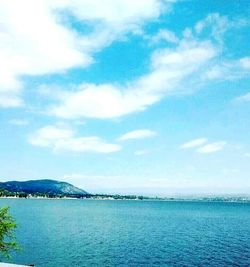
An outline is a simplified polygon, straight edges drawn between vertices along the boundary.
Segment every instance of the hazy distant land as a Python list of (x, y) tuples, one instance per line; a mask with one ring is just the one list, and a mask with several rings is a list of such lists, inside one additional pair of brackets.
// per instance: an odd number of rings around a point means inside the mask
[(101, 200), (150, 200), (173, 201), (212, 201), (235, 202), (250, 202), (250, 195), (238, 195), (234, 194), (224, 195), (190, 195), (166, 196), (162, 197), (158, 196), (131, 195), (109, 194), (93, 194), (85, 191), (85, 190), (78, 188), (71, 184), (64, 182), (52, 180), (45, 179), (43, 180), (33, 180), (20, 182), (18, 181), (13, 181), (0, 183), (0, 198), (25, 198), (34, 199), (32, 198), (41, 199), (78, 199)]

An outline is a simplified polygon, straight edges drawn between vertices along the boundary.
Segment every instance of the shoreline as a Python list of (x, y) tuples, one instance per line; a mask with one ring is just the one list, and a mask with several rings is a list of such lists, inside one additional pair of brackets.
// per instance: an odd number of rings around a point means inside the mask
[(124, 201), (153, 202), (196, 202), (217, 203), (237, 203), (250, 204), (250, 198), (248, 199), (237, 199), (239, 200), (231, 199), (218, 199), (212, 198), (208, 199), (190, 198), (164, 198), (160, 198), (140, 199), (122, 199), (102, 198), (75, 198), (65, 197), (61, 198), (57, 197), (53, 198), (45, 197), (30, 197), (26, 198), (16, 197), (5, 197), (1, 196), (0, 199), (11, 199), (15, 200), (19, 199), (32, 200), (67, 200), (96, 201)]

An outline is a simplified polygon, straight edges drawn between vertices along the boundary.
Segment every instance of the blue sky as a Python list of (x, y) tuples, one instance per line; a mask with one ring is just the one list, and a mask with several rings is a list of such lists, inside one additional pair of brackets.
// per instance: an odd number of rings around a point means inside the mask
[(115, 193), (171, 194), (204, 193), (250, 193), (250, 53), (249, 49), (250, 27), (250, 4), (246, 1), (189, 1), (145, 0), (136, 2), (131, 0), (60, 0), (20, 1), (0, 1), (0, 144), (1, 180), (21, 180), (50, 178), (67, 181), (92, 192)]

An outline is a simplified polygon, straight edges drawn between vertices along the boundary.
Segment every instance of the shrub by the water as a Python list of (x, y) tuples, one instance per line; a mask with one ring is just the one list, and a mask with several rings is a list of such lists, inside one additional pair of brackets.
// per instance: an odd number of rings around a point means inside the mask
[(15, 221), (13, 217), (10, 215), (9, 211), (9, 207), (4, 207), (0, 208), (0, 256), (9, 257), (10, 257), (10, 253), (12, 250), (16, 250), (18, 248), (17, 241), (16, 243), (14, 232), (17, 226)]

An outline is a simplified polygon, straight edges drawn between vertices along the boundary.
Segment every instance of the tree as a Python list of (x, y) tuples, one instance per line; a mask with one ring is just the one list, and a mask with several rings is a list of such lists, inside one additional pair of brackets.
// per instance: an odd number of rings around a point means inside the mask
[(0, 208), (0, 254), (1, 254), (6, 257), (10, 257), (10, 252), (11, 250), (15, 250), (18, 248), (17, 241), (16, 243), (14, 232), (17, 226), (15, 221), (9, 212), (9, 207), (2, 207), (4, 208)]

